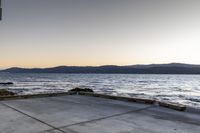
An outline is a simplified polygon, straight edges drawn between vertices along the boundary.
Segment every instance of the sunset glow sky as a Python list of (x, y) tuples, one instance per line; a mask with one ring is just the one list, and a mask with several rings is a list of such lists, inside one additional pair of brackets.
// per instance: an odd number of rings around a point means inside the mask
[(63, 65), (93, 66), (113, 64), (114, 65), (125, 65), (142, 64), (161, 63), (178, 62), (196, 64), (200, 64), (200, 0), (2, 0), (3, 15), (3, 19), (0, 23), (0, 68), (4, 68), (16, 66), (21, 67), (47, 67)]

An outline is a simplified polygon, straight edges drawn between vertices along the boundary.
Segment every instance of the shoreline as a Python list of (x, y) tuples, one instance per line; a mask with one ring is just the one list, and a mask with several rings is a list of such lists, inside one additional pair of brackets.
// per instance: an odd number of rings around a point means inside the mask
[(109, 95), (96, 93), (78, 92), (62, 92), (60, 93), (44, 93), (40, 94), (22, 95), (4, 96), (0, 96), (0, 101), (13, 100), (28, 99), (37, 98), (54, 97), (60, 96), (73, 95), (80, 95), (94, 97), (98, 97), (106, 99), (121, 101), (131, 102), (133, 103), (148, 104), (152, 104), (158, 106), (165, 107), (163, 108), (168, 108), (174, 110), (186, 112), (191, 113), (200, 113), (200, 109), (198, 108), (193, 107), (180, 104), (176, 103), (161, 101), (151, 99), (141, 98), (137, 98), (125, 97)]

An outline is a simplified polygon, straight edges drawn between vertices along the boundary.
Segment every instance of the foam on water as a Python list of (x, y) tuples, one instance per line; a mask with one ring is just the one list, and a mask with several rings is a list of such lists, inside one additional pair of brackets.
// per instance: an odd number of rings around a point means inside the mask
[(11, 91), (15, 92), (19, 94), (29, 94), (46, 93), (61, 92), (65, 92), (75, 87), (88, 87), (94, 89), (94, 91), (98, 93), (102, 93), (111, 95), (115, 95), (133, 97), (144, 97), (180, 103), (197, 108), (200, 108), (200, 75), (149, 75), (127, 74), (18, 74), (0, 73), (0, 82), (14, 82), (14, 85), (10, 86), (0, 86), (0, 88), (5, 88)]

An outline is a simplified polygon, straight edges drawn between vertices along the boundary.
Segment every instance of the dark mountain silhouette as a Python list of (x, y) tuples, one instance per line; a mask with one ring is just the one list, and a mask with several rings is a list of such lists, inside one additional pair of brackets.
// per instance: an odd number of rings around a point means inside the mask
[(32, 69), (24, 68), (19, 68), (15, 67), (0, 71), (0, 72), (19, 73), (100, 73), (119, 74), (200, 74), (200, 65), (185, 64), (177, 63), (172, 63), (168, 64), (158, 64), (142, 65), (122, 66), (106, 65), (108, 66), (99, 66), (93, 67), (95, 66), (83, 66), (85, 67), (77, 66), (61, 66), (50, 68), (30, 68)]

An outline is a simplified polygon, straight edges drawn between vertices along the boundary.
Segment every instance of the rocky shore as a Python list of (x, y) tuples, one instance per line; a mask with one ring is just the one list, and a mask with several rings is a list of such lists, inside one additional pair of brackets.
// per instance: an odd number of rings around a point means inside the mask
[(0, 89), (0, 96), (14, 96), (16, 94), (12, 92), (5, 89)]

